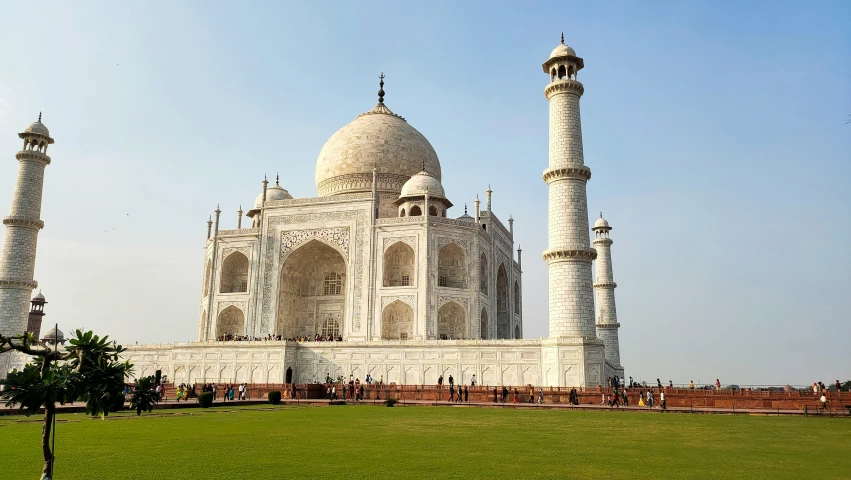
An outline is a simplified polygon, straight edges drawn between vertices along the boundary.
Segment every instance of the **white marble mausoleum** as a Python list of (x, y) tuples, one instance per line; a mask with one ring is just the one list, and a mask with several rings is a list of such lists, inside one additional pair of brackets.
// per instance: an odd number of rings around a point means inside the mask
[[(209, 219), (197, 319), (174, 319), (198, 324), (196, 342), (129, 346), (126, 356), (142, 377), (160, 370), (174, 382), (304, 383), (342, 376), (383, 378), (386, 383), (433, 384), (441, 374), (468, 383), (473, 375), (484, 385), (594, 386), (613, 375), (624, 376), (620, 362), (608, 223), (602, 217), (595, 223), (592, 247), (585, 187), (591, 175), (583, 157), (579, 100), (585, 89), (575, 76), (585, 62), (562, 40), (542, 66), (548, 80), (544, 92), (549, 104), (549, 163), (542, 176), (549, 191), (548, 248), (543, 254), (549, 269), (549, 338), (534, 340), (523, 339), (521, 250), (514, 243), (514, 220), (496, 215), (489, 186), (483, 204), (475, 197), (472, 209), (458, 216), (441, 183), (444, 172), (437, 154), (423, 134), (385, 104), (382, 73), (377, 104), (334, 133), (320, 150), (315, 169), (316, 198), (293, 198), (277, 177), (274, 184), (264, 179), (248, 212), (239, 209), (236, 230), (219, 229), (220, 209)], [(41, 176), (36, 194), (27, 191), (33, 182), (20, 176), (13, 200), (13, 214), (5, 218), (6, 236), (0, 266), (0, 327), (5, 334), (27, 328), (27, 303), (36, 284), (32, 278), (35, 257), (22, 269), (16, 259), (33, 251), (40, 222)], [(40, 120), (21, 134), (26, 143), (18, 158), (27, 176), (42, 175), (47, 163), (46, 144), (54, 142)], [(23, 361), (9, 357), (11, 367)]]

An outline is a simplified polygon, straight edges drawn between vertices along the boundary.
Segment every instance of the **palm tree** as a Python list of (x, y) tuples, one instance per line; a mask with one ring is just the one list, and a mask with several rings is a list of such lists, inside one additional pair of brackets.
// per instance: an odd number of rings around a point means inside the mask
[(125, 348), (91, 333), (77, 330), (67, 346), (63, 346), (61, 350), (40, 341), (30, 333), (8, 337), (0, 334), (0, 353), (16, 351), (33, 357), (33, 362), (27, 365), (20, 371), (12, 371), (0, 384), (5, 386), (4, 391), (0, 392), (0, 399), (6, 400), (6, 407), (18, 406), (28, 416), (44, 408), (44, 421), (42, 435), (42, 450), (44, 462), (41, 480), (51, 480), (53, 475), (54, 457), (50, 440), (56, 412), (56, 403), (64, 404), (82, 399), (86, 401), (87, 414), (106, 416), (112, 406), (110, 399), (123, 391), (125, 378), (133, 371), (130, 362), (120, 362), (119, 355)]

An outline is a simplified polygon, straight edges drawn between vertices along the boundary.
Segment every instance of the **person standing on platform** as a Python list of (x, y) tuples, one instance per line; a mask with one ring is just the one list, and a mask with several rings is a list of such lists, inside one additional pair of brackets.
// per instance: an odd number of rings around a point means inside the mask
[(502, 403), (505, 404), (509, 391), (507, 387), (505, 386), (503, 386), (502, 393)]
[(465, 385), (464, 390), (464, 402), (467, 403), (469, 402), (469, 391), (467, 387)]
[(720, 390), (721, 388), (721, 384), (719, 379), (716, 379), (715, 384), (715, 388), (716, 390)]
[(690, 380), (689, 389), (694, 390), (695, 387), (694, 384), (693, 380)]
[(450, 396), (449, 400), (450, 402), (454, 401), (454, 387), (452, 383), (450, 381), (449, 390)]
[(539, 393), (538, 404), (543, 404), (544, 400), (544, 396), (542, 388), (539, 387)]
[(476, 376), (474, 373), (471, 378), (471, 387), (475, 387), (476, 383)]
[(661, 393), (660, 391), (661, 408), (664, 410), (666, 410), (666, 398), (665, 393), (663, 390)]
[(448, 380), (448, 382), (451, 388), (454, 384), (454, 380), (452, 375), (450, 373)]
[(493, 392), (493, 403), (497, 403), (498, 398), (498, 394), (497, 389), (498, 388), (494, 387)]

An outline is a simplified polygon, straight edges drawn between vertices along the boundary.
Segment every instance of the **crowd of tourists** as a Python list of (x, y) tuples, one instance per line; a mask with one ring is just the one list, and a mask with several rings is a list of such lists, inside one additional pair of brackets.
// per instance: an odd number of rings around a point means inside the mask
[(317, 334), (314, 336), (300, 336), (285, 338), (281, 335), (276, 335), (268, 334), (263, 337), (259, 337), (243, 335), (236, 335), (228, 333), (217, 337), (217, 341), (279, 341), (283, 340), (302, 343), (309, 342), (334, 341), (342, 341), (343, 339), (341, 335), (334, 336), (330, 334), (326, 335)]
[[(326, 398), (333, 401), (338, 399), (359, 401), (363, 400), (364, 394), (364, 387), (359, 378), (354, 378), (350, 375), (348, 383), (339, 382), (340, 386), (339, 391), (336, 384), (329, 383), (327, 387)], [(325, 378), (330, 380), (330, 376)]]

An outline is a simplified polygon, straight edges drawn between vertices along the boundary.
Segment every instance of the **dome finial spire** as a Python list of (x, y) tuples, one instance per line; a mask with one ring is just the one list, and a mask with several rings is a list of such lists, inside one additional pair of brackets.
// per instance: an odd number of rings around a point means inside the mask
[(564, 36), (563, 32), (561, 32), (561, 36), (560, 40), (561, 44), (564, 44)]
[(603, 218), (602, 211), (600, 211), (600, 218)]
[(379, 77), (380, 81), (380, 88), (378, 92), (379, 97), (378, 101), (380, 105), (384, 103), (384, 97), (385, 93), (383, 89), (384, 84), (383, 80), (385, 76), (382, 71)]
[(279, 175), (280, 174), (276, 173), (276, 186), (279, 186)]
[(41, 123), (42, 117), (42, 112), (40, 111), (39, 113), (38, 122)]

